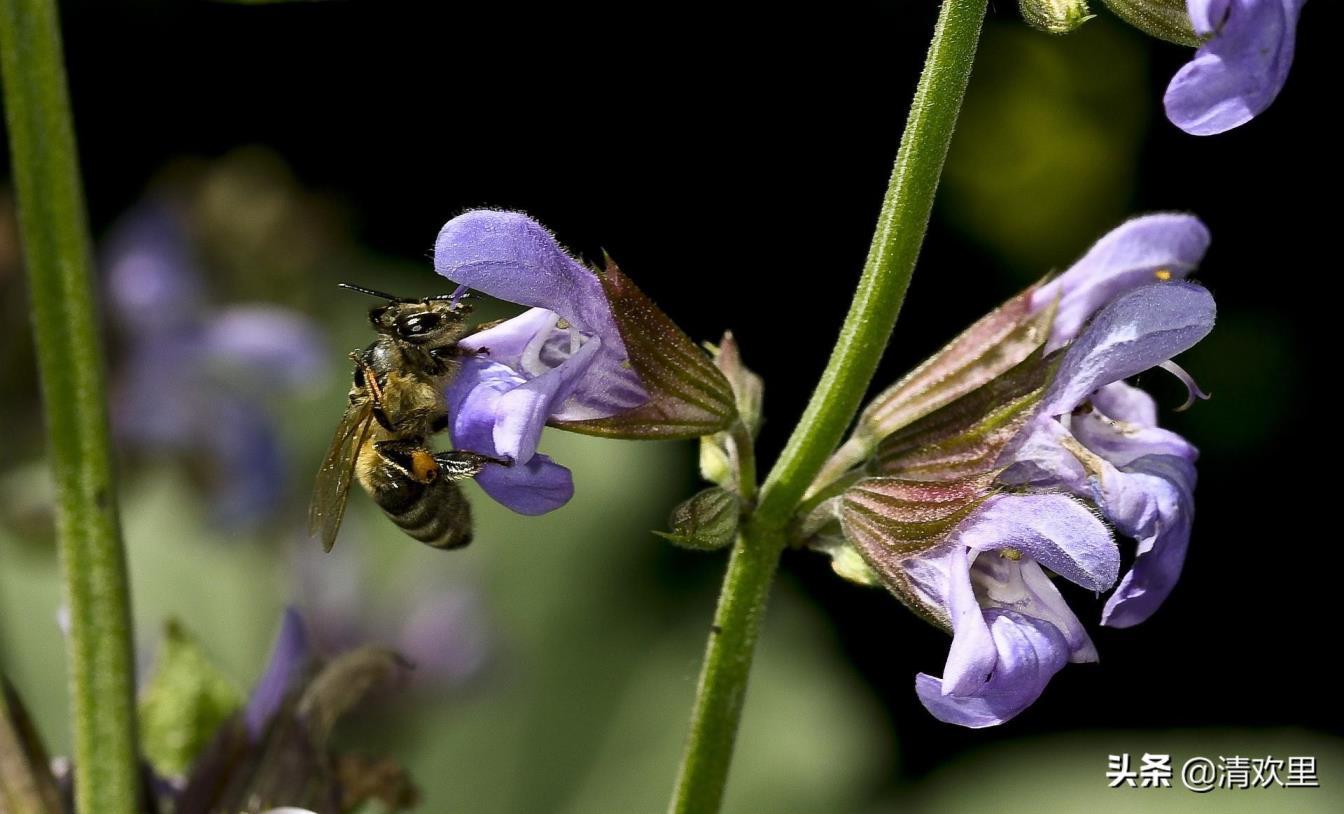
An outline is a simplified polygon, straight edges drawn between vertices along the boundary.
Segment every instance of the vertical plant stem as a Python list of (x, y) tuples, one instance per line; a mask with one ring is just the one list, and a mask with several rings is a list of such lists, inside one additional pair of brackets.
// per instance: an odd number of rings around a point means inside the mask
[(129, 591), (114, 488), (89, 239), (66, 83), (57, 11), (54, 0), (0, 0), (0, 61), (20, 228), (29, 285), (41, 387), (57, 501), (57, 535), (70, 621), (68, 644), (75, 751), (77, 809), (90, 814), (131, 814), (137, 810), (138, 782)]
[(762, 487), (760, 501), (730, 559), (701, 672), (687, 742), (670, 810), (682, 814), (711, 814), (720, 808), (746, 691), (753, 652), (774, 574), (786, 539), (784, 531), (800, 499), (856, 415), (900, 311), (927, 228), (934, 197), (969, 78), (988, 0), (944, 0), (904, 131), (871, 246), (854, 298), (827, 366), (801, 419)]

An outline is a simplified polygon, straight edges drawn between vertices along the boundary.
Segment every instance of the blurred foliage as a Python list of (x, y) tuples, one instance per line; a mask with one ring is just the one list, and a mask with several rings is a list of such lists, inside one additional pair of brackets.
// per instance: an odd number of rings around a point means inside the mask
[(1066, 37), (1053, 37), (1010, 21), (986, 24), (983, 42), (944, 175), (940, 203), (942, 216), (1000, 255), (1025, 283), (1039, 278), (1063, 257), (1072, 257), (1086, 241), (1107, 231), (1130, 214), (1139, 154), (1149, 117), (1145, 54), (1141, 35), (1111, 19), (1099, 17)]
[(163, 636), (151, 675), (139, 694), (138, 711), (142, 749), (145, 757), (159, 774), (172, 777), (184, 775), (202, 747), (210, 740), (219, 726), (242, 705), (243, 695), (237, 684), (219, 670), (210, 660), (199, 643), (176, 621), (170, 620), (164, 627)]

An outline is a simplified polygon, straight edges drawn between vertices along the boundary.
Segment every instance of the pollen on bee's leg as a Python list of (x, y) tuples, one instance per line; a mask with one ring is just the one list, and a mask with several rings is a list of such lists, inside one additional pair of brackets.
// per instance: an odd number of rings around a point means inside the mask
[(1212, 395), (1201, 390), (1190, 374), (1174, 361), (1168, 360), (1157, 366), (1170, 373), (1180, 380), (1187, 387), (1187, 398), (1185, 402), (1175, 409), (1178, 413), (1187, 410), (1198, 400), (1208, 400)]
[(437, 461), (431, 453), (424, 449), (416, 449), (411, 456), (411, 473), (419, 482), (427, 484), (432, 482), (439, 474), (439, 466)]

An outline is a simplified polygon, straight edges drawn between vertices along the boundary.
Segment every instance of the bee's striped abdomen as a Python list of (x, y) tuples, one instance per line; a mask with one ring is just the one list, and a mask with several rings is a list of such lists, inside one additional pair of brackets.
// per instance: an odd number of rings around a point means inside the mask
[(459, 548), (471, 542), (472, 532), (470, 505), (456, 484), (444, 478), (438, 478), (427, 484), (418, 482), (392, 467), (383, 467), (376, 488), (370, 490), (375, 500), (393, 522), (414, 539), (436, 548)]

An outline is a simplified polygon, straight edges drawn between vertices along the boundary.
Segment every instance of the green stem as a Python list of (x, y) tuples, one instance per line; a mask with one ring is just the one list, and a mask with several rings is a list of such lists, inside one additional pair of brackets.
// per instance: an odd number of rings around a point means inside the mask
[(51, 464), (57, 491), (56, 524), (70, 623), (68, 642), (75, 751), (77, 809), (98, 814), (131, 814), (137, 810), (138, 782), (129, 589), (114, 488), (89, 238), (63, 62), (58, 16), (54, 0), (0, 0), (0, 61), (20, 227), (26, 265)]
[(699, 681), (688, 739), (670, 811), (691, 814), (710, 814), (720, 807), (742, 708), (754, 649), (771, 584), (786, 538), (784, 531), (799, 502), (856, 415), (900, 311), (928, 225), (934, 197), (969, 78), (988, 0), (944, 0), (904, 131), (871, 246), (854, 298), (827, 366), (801, 419), (762, 487), (760, 501), (730, 559)]

